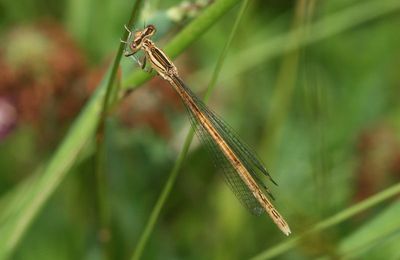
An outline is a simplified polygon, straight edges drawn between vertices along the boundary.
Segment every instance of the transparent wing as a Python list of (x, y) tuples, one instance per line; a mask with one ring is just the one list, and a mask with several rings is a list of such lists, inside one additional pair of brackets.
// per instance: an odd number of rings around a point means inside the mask
[[(199, 123), (196, 115), (187, 101), (183, 100), (186, 108), (190, 117), (191, 124), (195, 128), (197, 136), (208, 149), (213, 156), (215, 165), (222, 168), (225, 178), (230, 187), (236, 196), (249, 211), (256, 215), (260, 215), (264, 210), (245, 183), (242, 180), (234, 167), (218, 145), (213, 140), (211, 136), (202, 124)], [(247, 145), (241, 141), (235, 132), (220, 118), (213, 112), (180, 80), (179, 81), (184, 91), (195, 101), (200, 112), (207, 117), (215, 129), (224, 139), (249, 172), (258, 185), (260, 189), (269, 194), (271, 198), (273, 198), (269, 191), (260, 178), (260, 174), (266, 176), (274, 183), (274, 182), (261, 162), (255, 154), (251, 152)]]

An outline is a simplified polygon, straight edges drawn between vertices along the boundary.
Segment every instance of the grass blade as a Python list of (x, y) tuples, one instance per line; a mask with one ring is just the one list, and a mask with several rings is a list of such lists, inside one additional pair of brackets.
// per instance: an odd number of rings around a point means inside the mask
[[(77, 159), (80, 152), (87, 142), (93, 137), (99, 122), (99, 117), (108, 82), (111, 80), (111, 70), (109, 70), (106, 76), (100, 84), (88, 103), (75, 121), (53, 156), (44, 169), (38, 177), (36, 184), (32, 189), (24, 195), (24, 203), (16, 215), (0, 226), (0, 259), (8, 258), (12, 253), (35, 218), (50, 197), (64, 178)], [(217, 2), (207, 9), (186, 28), (174, 38), (167, 48), (174, 58), (210, 27), (210, 25), (233, 7), (239, 0), (224, 0)], [(141, 72), (131, 74), (130, 80), (124, 82), (132, 86), (137, 87), (151, 77)]]
[(380, 203), (400, 193), (400, 182), (367, 199), (342, 211), (323, 221), (317, 224), (309, 230), (291, 239), (277, 245), (267, 250), (252, 258), (252, 260), (270, 259), (278, 256), (288, 251), (294, 247), (304, 238), (310, 234), (320, 232), (324, 230), (340, 223), (359, 213)]

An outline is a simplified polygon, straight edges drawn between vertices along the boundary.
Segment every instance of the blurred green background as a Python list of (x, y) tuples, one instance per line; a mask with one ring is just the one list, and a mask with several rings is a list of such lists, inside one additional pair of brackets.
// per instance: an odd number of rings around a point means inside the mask
[[(292, 237), (286, 238), (267, 216), (254, 217), (240, 204), (224, 182), (220, 169), (215, 169), (210, 155), (195, 139), (144, 249), (142, 259), (223, 259), (272, 258), (291, 259), (332, 258), (400, 259), (400, 219), (399, 183), (400, 177), (400, 2), (392, 0), (340, 0), (328, 1), (302, 0), (294, 1), (250, 1), (225, 60), (209, 106), (226, 120), (260, 156), (279, 186), (268, 185), (277, 199), (274, 203), (292, 228)], [(170, 86), (157, 77), (137, 88), (130, 78), (139, 68), (131, 59), (123, 58), (116, 79), (124, 91), (135, 86), (111, 107), (103, 132), (94, 133), (98, 116), (92, 118), (90, 112), (99, 109), (98, 94), (94, 94), (115, 56), (135, 1), (121, 0), (65, 0), (59, 1), (33, 0), (0, 0), (0, 258), (21, 259), (131, 259), (157, 200), (177, 159), (190, 125), (179, 99)], [(201, 97), (209, 83), (217, 60), (227, 41), (242, 1), (238, 1), (175, 60), (181, 76)], [(218, 3), (235, 1), (211, 1), (149, 0), (143, 5), (135, 29), (153, 22), (158, 29), (156, 41), (162, 48), (189, 24)], [(86, 141), (85, 128), (78, 127), (86, 123), (93, 130)], [(96, 147), (96, 138), (104, 141), (103, 151)]]

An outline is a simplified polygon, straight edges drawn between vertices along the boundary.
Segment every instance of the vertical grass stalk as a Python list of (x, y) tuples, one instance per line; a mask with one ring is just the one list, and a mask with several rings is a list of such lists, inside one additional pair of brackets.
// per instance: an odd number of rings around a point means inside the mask
[[(106, 154), (105, 133), (107, 114), (112, 103), (114, 103), (118, 95), (120, 83), (120, 81), (116, 79), (120, 61), (124, 50), (125, 44), (121, 42), (111, 68), (111, 73), (107, 83), (106, 90), (101, 110), (99, 126), (96, 135), (95, 169), (96, 196), (97, 214), (99, 219), (98, 224), (98, 238), (103, 256), (105, 258), (112, 259), (110, 246), (112, 235), (110, 228), (110, 211), (108, 197), (107, 193), (108, 189), (106, 171)], [(128, 28), (132, 26), (134, 22), (138, 19), (140, 8), (142, 6), (143, 0), (136, 0), (133, 6), (130, 18), (127, 24)], [(128, 32), (124, 30), (123, 35), (123, 39), (128, 38)], [(114, 95), (111, 93), (117, 93)]]

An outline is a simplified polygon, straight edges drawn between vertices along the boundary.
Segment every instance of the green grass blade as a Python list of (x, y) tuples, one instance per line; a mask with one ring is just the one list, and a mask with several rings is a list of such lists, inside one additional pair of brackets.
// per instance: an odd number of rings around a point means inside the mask
[[(68, 172), (74, 164), (78, 157), (79, 153), (88, 141), (93, 137), (99, 122), (99, 116), (101, 112), (102, 104), (105, 94), (107, 85), (110, 80), (111, 71), (110, 69), (106, 76), (88, 103), (75, 121), (55, 153), (41, 173), (35, 181), (36, 185), (28, 192), (24, 195), (24, 203), (16, 215), (0, 227), (0, 260), (9, 257), (20, 241), (26, 231), (49, 198), (63, 180)], [(234, 6), (238, 0), (224, 0), (217, 2), (207, 9), (186, 28), (166, 47), (175, 57), (204, 32), (219, 18)], [(126, 84), (136, 87), (151, 77), (142, 72), (133, 73)]]
[(325, 220), (317, 224), (311, 228), (307, 231), (303, 233), (277, 245), (267, 250), (252, 258), (252, 260), (270, 259), (278, 256), (288, 251), (294, 247), (304, 238), (310, 234), (320, 232), (324, 230), (340, 223), (359, 213), (380, 203), (400, 193), (400, 182), (367, 199), (340, 212)]
[(8, 257), (16, 247), (23, 236), (27, 229), (48, 199), (52, 195), (71, 167), (77, 158), (79, 153), (88, 140), (93, 136), (99, 120), (99, 116), (101, 106), (100, 101), (103, 96), (105, 91), (106, 81), (109, 77), (111, 73), (107, 73), (106, 77), (101, 84), (92, 98), (73, 125), (52, 158), (44, 169), (43, 173), (39, 174), (37, 180), (33, 180), (36, 184), (24, 193), (23, 204), (15, 216), (0, 227), (0, 259), (4, 259)]
[[(112, 103), (114, 103), (118, 95), (111, 95), (111, 93), (118, 93), (119, 91), (120, 82), (117, 77), (117, 73), (122, 55), (125, 47), (125, 43), (121, 42), (119, 48), (111, 68), (111, 74), (106, 87), (106, 91), (101, 110), (99, 126), (97, 130), (96, 137), (95, 170), (96, 182), (95, 181), (96, 191), (97, 214), (99, 221), (98, 232), (110, 232), (110, 209), (107, 192), (107, 183), (105, 170), (106, 166), (105, 160), (106, 156), (106, 150), (104, 141), (105, 133), (105, 122)], [(137, 0), (133, 6), (131, 16), (126, 27), (131, 28), (134, 23), (138, 20), (140, 10), (144, 0)], [(104, 257), (110, 254), (111, 235), (106, 238), (102, 238), (105, 236), (98, 235)], [(127, 39), (129, 32), (124, 29), (123, 38), (121, 39)]]
[[(361, 258), (365, 257), (365, 249), (369, 249), (373, 244), (381, 241), (389, 237), (394, 233), (399, 233), (400, 229), (400, 200), (390, 205), (386, 209), (371, 220), (366, 223), (360, 228), (354, 232), (348, 237), (343, 240), (340, 244), (338, 252), (340, 255), (346, 258)], [(385, 259), (388, 259), (392, 256), (393, 252), (383, 251), (385, 252), (380, 252), (380, 256)]]

